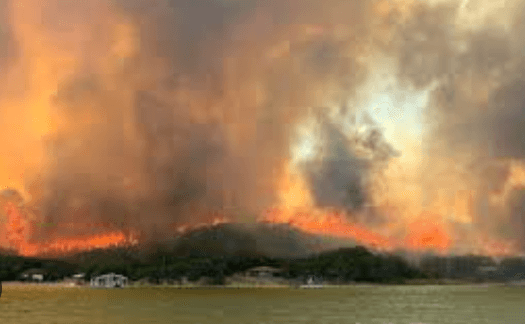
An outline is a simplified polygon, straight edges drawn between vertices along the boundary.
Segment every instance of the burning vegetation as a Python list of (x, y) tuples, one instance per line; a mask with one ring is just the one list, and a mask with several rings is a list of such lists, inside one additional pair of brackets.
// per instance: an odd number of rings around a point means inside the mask
[(421, 252), (503, 255), (522, 253), (525, 248), (524, 186), (525, 180), (523, 124), (523, 3), (518, 0), (506, 0), (502, 10), (478, 12), (464, 1), (357, 0), (202, 1), (180, 0), (159, 1), (109, 0), (74, 2), (58, 0), (0, 0), (0, 188), (0, 247), (25, 256), (58, 255), (101, 248), (128, 247), (168, 240), (199, 228), (229, 223), (256, 223), (285, 224), (310, 234), (341, 238), (382, 251), (407, 250)]

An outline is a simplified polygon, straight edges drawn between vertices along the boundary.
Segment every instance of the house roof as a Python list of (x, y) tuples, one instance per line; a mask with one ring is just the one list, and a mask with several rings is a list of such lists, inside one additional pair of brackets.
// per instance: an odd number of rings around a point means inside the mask
[(93, 277), (94, 278), (100, 278), (112, 276), (118, 277), (127, 278), (126, 276), (119, 274), (111, 273), (107, 273), (109, 274), (105, 274)]
[(48, 273), (48, 271), (44, 269), (34, 268), (30, 269), (29, 269), (23, 272), (22, 271), (22, 275), (27, 275), (40, 274), (44, 274), (44, 275)]

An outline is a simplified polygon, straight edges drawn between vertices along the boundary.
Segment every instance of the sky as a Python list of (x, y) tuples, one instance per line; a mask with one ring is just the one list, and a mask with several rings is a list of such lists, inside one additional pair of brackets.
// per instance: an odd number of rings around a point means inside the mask
[[(427, 108), (429, 90), (417, 91), (400, 90), (397, 86), (395, 81), (382, 85), (380, 80), (370, 80), (374, 85), (375, 92), (370, 93), (368, 100), (358, 104), (356, 119), (357, 124), (363, 125), (363, 119), (365, 114), (372, 117), (377, 126), (381, 128), (386, 139), (397, 149), (402, 152), (406, 150), (407, 137), (420, 143), (421, 145), (423, 128), (423, 111)], [(306, 128), (301, 134), (295, 158), (299, 160), (312, 158), (315, 154), (316, 146), (316, 134)], [(340, 123), (343, 128), (349, 130), (355, 126), (349, 121), (340, 121), (334, 121)]]

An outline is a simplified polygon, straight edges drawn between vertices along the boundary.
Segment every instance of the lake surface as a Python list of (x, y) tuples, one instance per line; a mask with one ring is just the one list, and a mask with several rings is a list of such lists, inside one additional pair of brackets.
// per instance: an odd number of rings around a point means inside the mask
[(0, 301), (0, 323), (40, 323), (250, 323), (352, 323), (369, 324), (376, 323), (408, 324), (415, 323), (508, 323), (525, 323), (525, 288), (519, 287), (485, 286), (356, 286), (341, 288), (309, 289), (268, 288), (264, 289), (184, 289), (153, 287), (110, 290), (100, 290), (85, 288), (70, 288), (27, 286), (10, 286), (4, 284), (3, 291)]

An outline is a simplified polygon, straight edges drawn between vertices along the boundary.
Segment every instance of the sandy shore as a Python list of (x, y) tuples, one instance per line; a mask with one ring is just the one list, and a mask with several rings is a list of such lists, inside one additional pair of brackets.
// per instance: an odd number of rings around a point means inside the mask
[(11, 286), (12, 287), (50, 287), (71, 288), (75, 288), (90, 287), (88, 286), (77, 285), (67, 282), (49, 282), (35, 283), (16, 281), (4, 281), (3, 283), (2, 281), (2, 286), (7, 287)]

